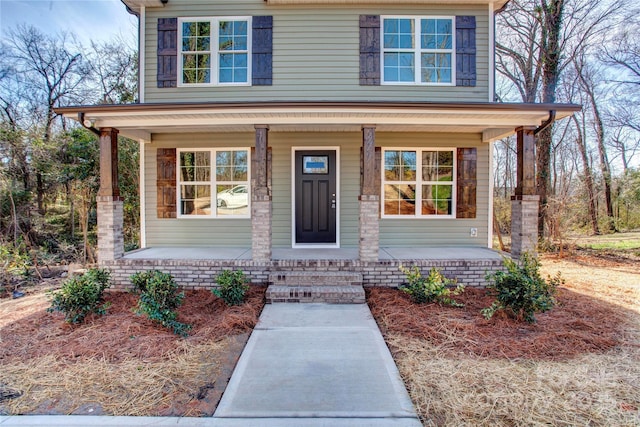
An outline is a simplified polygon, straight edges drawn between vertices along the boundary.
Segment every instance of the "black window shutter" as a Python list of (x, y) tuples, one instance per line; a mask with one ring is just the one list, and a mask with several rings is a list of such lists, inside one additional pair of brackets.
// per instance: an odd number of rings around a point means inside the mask
[(380, 85), (381, 78), (380, 45), (380, 16), (374, 15), (361, 15), (359, 23), (360, 27), (360, 86), (376, 86)]
[(157, 88), (176, 87), (177, 83), (177, 18), (159, 18), (157, 28), (158, 45), (157, 46)]
[(252, 85), (259, 85), (268, 86), (272, 85), (272, 67), (273, 45), (273, 16), (253, 16), (252, 27)]
[(457, 191), (456, 214), (456, 218), (476, 218), (476, 200), (477, 178), (477, 148), (457, 148), (457, 175), (456, 179)]
[(476, 21), (475, 16), (456, 16), (456, 86), (476, 86)]

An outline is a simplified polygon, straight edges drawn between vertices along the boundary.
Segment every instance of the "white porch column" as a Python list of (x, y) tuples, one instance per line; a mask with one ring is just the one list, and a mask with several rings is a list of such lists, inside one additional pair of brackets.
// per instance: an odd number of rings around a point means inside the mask
[(375, 136), (375, 126), (363, 126), (362, 130), (363, 134), (363, 151), (361, 191), (359, 199), (359, 257), (361, 261), (372, 262), (377, 262), (379, 258), (379, 215), (380, 201), (378, 181), (376, 175)]
[(124, 253), (123, 220), (123, 201), (119, 194), (118, 175), (118, 129), (112, 128), (101, 128), (99, 137), (100, 155), (100, 186), (97, 197), (98, 248), (98, 264), (103, 265), (105, 261), (111, 261), (121, 258)]
[(268, 126), (264, 125), (255, 125), (255, 148), (254, 157), (252, 161), (253, 166), (252, 175), (252, 195), (251, 212), (252, 234), (252, 260), (260, 262), (267, 262), (271, 260), (272, 252), (272, 206), (271, 195), (269, 191), (268, 184), (269, 167), (267, 159), (268, 153)]

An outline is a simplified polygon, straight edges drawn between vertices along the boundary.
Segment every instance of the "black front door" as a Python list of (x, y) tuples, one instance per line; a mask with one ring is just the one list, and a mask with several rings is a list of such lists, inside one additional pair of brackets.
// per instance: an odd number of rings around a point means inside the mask
[(306, 150), (304, 151), (295, 151), (295, 235), (297, 244), (313, 243), (336, 244), (336, 150)]

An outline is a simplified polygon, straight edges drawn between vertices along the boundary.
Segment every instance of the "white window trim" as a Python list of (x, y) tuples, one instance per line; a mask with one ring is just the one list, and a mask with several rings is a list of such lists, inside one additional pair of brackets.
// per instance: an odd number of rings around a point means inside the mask
[[(380, 59), (381, 85), (398, 86), (456, 86), (456, 16), (412, 16), (382, 15), (380, 23), (380, 50), (381, 54)], [(419, 45), (421, 29), (421, 19), (450, 19), (452, 23), (452, 49), (422, 49)], [(410, 19), (414, 20), (414, 27), (416, 32), (414, 36), (415, 45), (414, 49), (384, 49), (384, 19)], [(421, 60), (420, 55), (422, 52), (431, 53), (451, 53), (451, 83), (443, 83), (421, 82)], [(399, 51), (414, 52), (414, 82), (387, 82), (385, 79), (384, 54), (387, 52), (400, 52)]]
[[(456, 148), (448, 147), (382, 147), (381, 164), (381, 171), (380, 206), (381, 218), (390, 219), (456, 219), (457, 184), (457, 152)], [(385, 196), (384, 187), (387, 182), (397, 182), (385, 180), (385, 155), (386, 151), (416, 151), (416, 178), (421, 178), (416, 180), (416, 213), (413, 215), (393, 215), (385, 214), (384, 208), (385, 202)], [(452, 213), (449, 215), (423, 215), (421, 207), (422, 201), (422, 185), (429, 181), (423, 181), (421, 176), (422, 172), (422, 151), (451, 151), (453, 154), (453, 166), (451, 186), (452, 186)], [(415, 181), (402, 181), (405, 183)]]
[[(219, 17), (184, 17), (178, 18), (177, 63), (177, 70), (178, 76), (177, 87), (217, 87), (252, 86), (252, 16), (221, 16)], [(247, 21), (247, 82), (233, 82), (229, 83), (225, 82), (219, 82), (218, 39), (219, 36), (217, 31), (220, 21), (243, 21)], [(183, 71), (182, 30), (184, 22), (210, 22), (212, 31), (210, 38), (210, 72), (211, 79), (210, 83), (183, 83)]]
[[(216, 147), (214, 148), (180, 148), (176, 150), (176, 202), (177, 218), (184, 219), (251, 219), (251, 196), (252, 192), (251, 183), (251, 147)], [(215, 179), (216, 172), (215, 153), (219, 151), (247, 151), (247, 181), (237, 181), (230, 184), (226, 181), (220, 184)], [(217, 194), (215, 190), (217, 185), (241, 185), (246, 183), (248, 191), (248, 197), (247, 214), (243, 215), (217, 215)], [(196, 185), (211, 185), (211, 215), (187, 215), (181, 213), (181, 185), (187, 185), (191, 184)], [(180, 154), (184, 152), (210, 152), (211, 166), (210, 181), (207, 182), (203, 181), (183, 182), (180, 178)]]

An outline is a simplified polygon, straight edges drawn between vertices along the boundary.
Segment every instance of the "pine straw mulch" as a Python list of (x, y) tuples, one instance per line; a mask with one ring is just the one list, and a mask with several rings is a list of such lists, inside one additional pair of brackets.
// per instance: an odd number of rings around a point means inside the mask
[(116, 415), (211, 415), (250, 332), (257, 322), (264, 303), (264, 287), (251, 286), (246, 303), (241, 306), (228, 307), (208, 290), (186, 291), (184, 302), (178, 311), (178, 320), (193, 325), (188, 338), (181, 338), (144, 317), (132, 313), (138, 297), (125, 292), (108, 292), (105, 299), (110, 305), (105, 316), (89, 316), (82, 325), (65, 324), (62, 313), (46, 313), (47, 304), (42, 299), (31, 314), (15, 300), (16, 308), (10, 312), (0, 310), (0, 366), (0, 395), (11, 396), (0, 400), (0, 411), (14, 414), (35, 413), (102, 413)]
[(459, 354), (488, 358), (544, 360), (565, 360), (585, 353), (604, 352), (620, 345), (624, 330), (624, 315), (618, 309), (589, 297), (561, 288), (557, 296), (558, 306), (549, 312), (536, 315), (537, 323), (529, 324), (516, 321), (499, 312), (488, 322), (480, 313), (481, 309), (490, 306), (493, 300), (485, 290), (468, 288), (454, 300), (464, 304), (463, 308), (441, 306), (437, 304), (419, 305), (412, 303), (408, 295), (395, 289), (375, 288), (368, 291), (368, 302), (373, 314), (384, 333), (425, 340), (452, 355)]
[(468, 288), (457, 300), (465, 304), (464, 308), (442, 307), (436, 304), (418, 306), (412, 304), (407, 295), (393, 289), (372, 288), (368, 294), (368, 302), (388, 344), (423, 424), (427, 426), (484, 426), (545, 425), (640, 426), (640, 270), (628, 263), (592, 262), (584, 256), (568, 259), (544, 256), (542, 269), (543, 274), (555, 274), (559, 269), (568, 282), (559, 290), (557, 306), (549, 312), (536, 315), (537, 324), (519, 323), (502, 315), (486, 321), (479, 312), (490, 305), (492, 300), (483, 290)]

